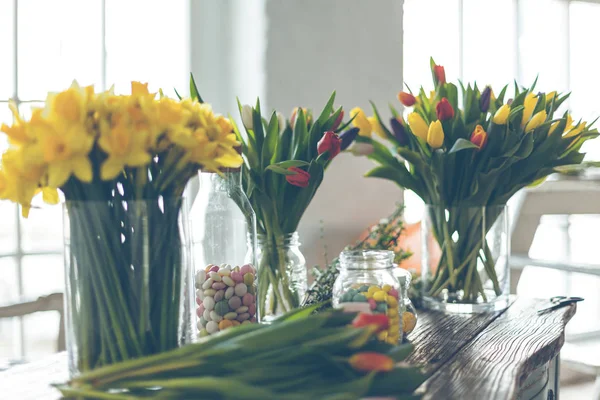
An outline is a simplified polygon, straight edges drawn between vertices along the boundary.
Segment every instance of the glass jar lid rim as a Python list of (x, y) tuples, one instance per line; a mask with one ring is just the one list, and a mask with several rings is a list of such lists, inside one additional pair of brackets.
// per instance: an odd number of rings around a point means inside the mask
[(393, 268), (393, 261), (395, 253), (389, 250), (344, 250), (340, 255), (340, 262), (344, 264), (361, 263), (369, 262), (382, 263), (386, 263), (385, 268)]

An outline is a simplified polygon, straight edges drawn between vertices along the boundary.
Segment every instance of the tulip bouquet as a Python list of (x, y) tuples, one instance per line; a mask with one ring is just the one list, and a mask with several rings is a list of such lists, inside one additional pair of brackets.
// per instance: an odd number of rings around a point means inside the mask
[(189, 99), (178, 101), (149, 92), (146, 84), (132, 82), (130, 95), (117, 95), (110, 91), (96, 93), (93, 87), (79, 87), (76, 82), (68, 90), (48, 96), (45, 108), (34, 109), (30, 120), (23, 120), (13, 104), (14, 122), (12, 126), (2, 125), (1, 129), (8, 137), (10, 146), (2, 156), (0, 167), (0, 198), (20, 203), (26, 216), (30, 211), (33, 196), (42, 191), (45, 202), (57, 203), (59, 190), (65, 195), (65, 239), (67, 340), (71, 373), (86, 371), (103, 365), (169, 350), (190, 339), (186, 315), (191, 313), (184, 303), (186, 268), (189, 258), (186, 251), (185, 228), (180, 217), (183, 192), (187, 182), (200, 168), (214, 170), (225, 167), (239, 167), (243, 160), (236, 150), (239, 146), (228, 119), (214, 114), (209, 106)]
[(364, 397), (389, 396), (398, 399), (419, 399), (421, 395), (412, 393), (427, 378), (420, 369), (401, 363), (412, 353), (413, 345), (392, 346), (375, 340), (377, 332), (387, 328), (389, 321), (385, 315), (371, 315), (331, 311), (311, 316), (316, 306), (294, 311), (279, 318), (270, 325), (251, 324), (234, 327), (190, 345), (160, 354), (123, 362), (94, 370), (56, 386), (66, 398), (75, 398), (115, 400), (159, 399), (166, 400), (191, 399), (248, 399), (273, 400), (338, 399), (357, 400)]
[(336, 155), (350, 146), (359, 129), (350, 129), (338, 135), (347, 125), (342, 123), (344, 113), (341, 108), (333, 109), (335, 92), (317, 118), (308, 110), (300, 108), (294, 110), (289, 121), (275, 111), (267, 120), (261, 116), (260, 102), (256, 102), (256, 107), (240, 106), (244, 132), (233, 126), (241, 143), (244, 161), (243, 180), (244, 188), (257, 216), (258, 248), (257, 261), (259, 266), (258, 305), (261, 317), (265, 320), (272, 316), (298, 307), (306, 291), (307, 273), (304, 263), (300, 259), (292, 260), (286, 248), (288, 239), (296, 231), (301, 218), (323, 180), (324, 172)]
[[(519, 88), (515, 83), (513, 99), (505, 100), (508, 87), (504, 87), (496, 98), (490, 86), (480, 90), (476, 85), (460, 85), (461, 104), (457, 86), (446, 81), (444, 68), (430, 61), (435, 90), (427, 94), (422, 87), (418, 93), (399, 92), (399, 101), (410, 110), (406, 120), (391, 106), (393, 116), (387, 125), (373, 104), (374, 119), (368, 119), (360, 109), (353, 110), (355, 125), (360, 129), (358, 141), (373, 145), (373, 151), (367, 156), (379, 165), (366, 175), (391, 180), (402, 187), (414, 191), (426, 204), (432, 233), (441, 250), (441, 256), (433, 274), (424, 283), (426, 297), (443, 302), (486, 303), (506, 294), (508, 270), (500, 276), (496, 267), (498, 243), (490, 243), (489, 232), (504, 214), (503, 209), (509, 199), (521, 188), (540, 182), (558, 167), (581, 163), (584, 156), (579, 150), (585, 141), (598, 136), (598, 132), (585, 122), (574, 120), (568, 112), (558, 115), (557, 110), (569, 96), (551, 92), (546, 94), (534, 92), (535, 84), (529, 88)], [(392, 146), (388, 147), (370, 137), (374, 130)]]

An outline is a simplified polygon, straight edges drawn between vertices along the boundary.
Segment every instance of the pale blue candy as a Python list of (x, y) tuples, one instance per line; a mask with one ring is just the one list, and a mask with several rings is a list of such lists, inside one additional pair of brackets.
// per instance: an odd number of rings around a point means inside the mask
[(215, 306), (215, 310), (214, 310), (218, 315), (223, 316), (229, 312), (229, 306), (227, 300), (221, 300), (223, 301), (219, 301)]

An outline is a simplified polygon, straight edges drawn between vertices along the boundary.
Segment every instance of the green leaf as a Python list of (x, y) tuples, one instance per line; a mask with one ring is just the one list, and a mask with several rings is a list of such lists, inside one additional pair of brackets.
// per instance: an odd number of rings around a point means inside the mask
[(275, 164), (273, 164), (266, 167), (265, 170), (269, 170), (275, 173), (283, 175), (296, 175), (297, 173), (298, 172), (290, 171), (285, 168), (283, 168)]
[(286, 160), (288, 161), (283, 161), (278, 163), (272, 164), (272, 165), (280, 167), (286, 169), (292, 167), (299, 167), (308, 166), (309, 164), (308, 162), (301, 160)]
[(420, 193), (420, 189), (419, 185), (415, 179), (410, 173), (404, 166), (396, 168), (390, 166), (382, 165), (375, 168), (365, 174), (366, 177), (375, 177), (390, 180), (394, 182), (403, 188), (415, 191), (416, 193)]
[(407, 343), (393, 347), (391, 351), (386, 354), (396, 362), (400, 362), (404, 360), (411, 354), (414, 349), (414, 345), (409, 342)]
[(317, 121), (321, 126), (325, 124), (325, 123), (329, 118), (333, 110), (333, 106), (335, 99), (336, 93), (334, 90), (328, 101), (317, 120)]
[(197, 100), (201, 103), (205, 103), (204, 102), (200, 95), (192, 73), (190, 73), (190, 97)]
[(179, 100), (182, 100), (182, 96), (180, 96), (180, 95), (176, 89), (174, 88), (175, 93)]
[(371, 100), (370, 103), (372, 107), (376, 121), (378, 122), (389, 140), (396, 141), (395, 136), (391, 133), (383, 122), (383, 121), (375, 105)]
[(452, 154), (458, 152), (462, 150), (471, 149), (479, 149), (478, 146), (473, 143), (472, 142), (462, 138), (459, 138), (454, 144), (451, 149), (448, 153), (448, 154)]
[(305, 318), (312, 314), (316, 310), (329, 303), (330, 301), (320, 303), (316, 304), (306, 307), (302, 308), (298, 308), (284, 314), (275, 320), (274, 319), (273, 324), (282, 323), (282, 322)]
[(278, 142), (279, 136), (279, 132), (278, 121), (277, 117), (276, 112), (273, 112), (267, 128), (267, 132), (265, 140), (263, 144), (262, 153), (262, 166), (265, 167), (271, 163), (276, 157), (276, 147)]

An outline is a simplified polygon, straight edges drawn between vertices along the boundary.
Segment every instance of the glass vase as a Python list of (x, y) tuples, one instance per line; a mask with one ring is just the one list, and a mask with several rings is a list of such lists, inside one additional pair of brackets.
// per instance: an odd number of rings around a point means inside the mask
[(409, 296), (412, 278), (411, 273), (405, 269), (399, 267), (396, 264), (394, 270), (394, 275), (400, 284), (402, 300), (401, 308), (402, 330), (404, 338), (415, 329), (417, 323), (418, 317), (416, 310)]
[(426, 308), (455, 313), (471, 313), (490, 312), (504, 309), (508, 306), (509, 296), (509, 264), (510, 244), (507, 207), (503, 205), (480, 207), (449, 207), (426, 205), (422, 227), (423, 247), (422, 258), (423, 304)]
[(181, 198), (167, 199), (162, 198), (144, 201), (67, 201), (64, 206), (64, 248), (66, 273), (65, 320), (69, 370), (71, 376), (112, 363), (167, 351), (192, 341), (191, 307), (193, 303), (193, 292), (186, 212)]
[(220, 174), (208, 172), (200, 173), (200, 188), (191, 211), (193, 246), (193, 257), (195, 269), (196, 305), (194, 314), (197, 321), (196, 326), (199, 337), (207, 336), (237, 325), (257, 322), (257, 279), (254, 259), (251, 255), (255, 254), (256, 240), (256, 217), (248, 199), (241, 187), (241, 173), (239, 169), (227, 169)]
[(389, 329), (378, 333), (378, 340), (391, 344), (397, 344), (402, 341), (402, 315), (405, 295), (404, 290), (394, 273), (395, 267), (393, 263), (394, 252), (385, 250), (348, 250), (341, 253), (339, 259), (339, 267), (340, 273), (333, 286), (332, 297), (332, 304), (334, 308), (342, 308), (349, 311), (354, 311), (385, 315), (389, 317)]
[(249, 252), (247, 261), (255, 257), (258, 263), (258, 306), (260, 322), (269, 323), (282, 314), (299, 307), (307, 291), (308, 279), (308, 274), (306, 266), (306, 261), (300, 250), (299, 234), (295, 232), (279, 236), (257, 234), (257, 246), (255, 255)]

